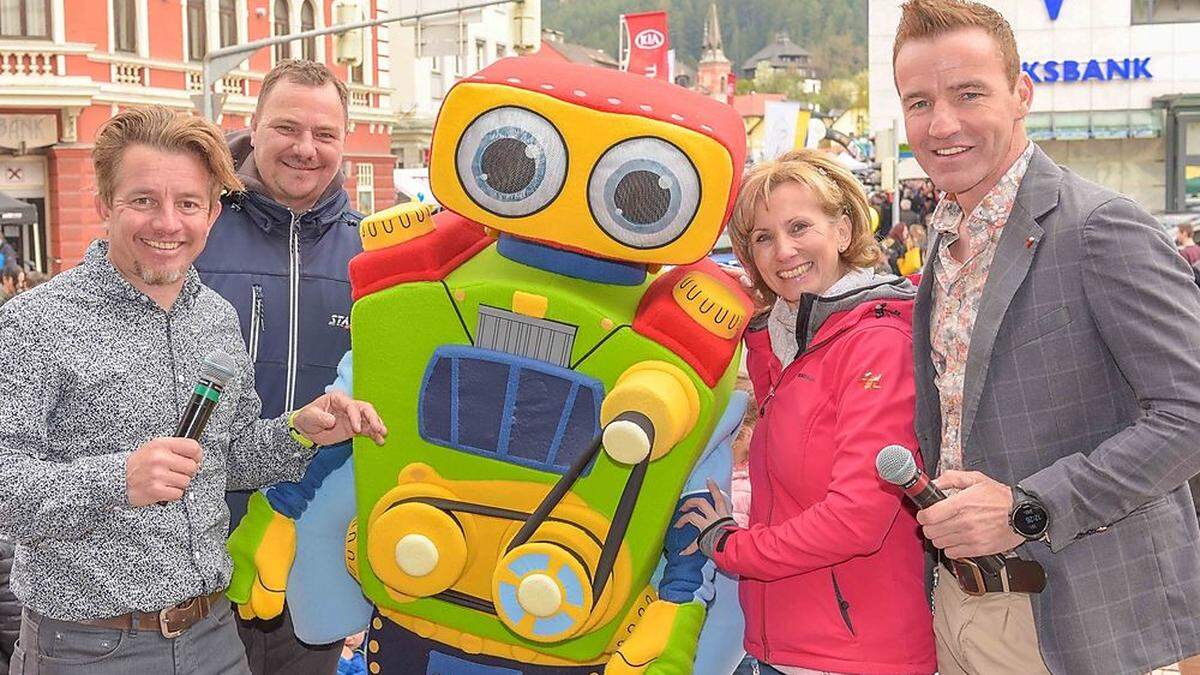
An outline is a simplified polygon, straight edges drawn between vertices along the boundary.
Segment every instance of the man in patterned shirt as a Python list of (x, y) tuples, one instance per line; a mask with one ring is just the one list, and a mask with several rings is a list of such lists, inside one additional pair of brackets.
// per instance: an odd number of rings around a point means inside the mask
[[(1012, 29), (996, 10), (969, 0), (911, 0), (903, 6), (893, 56), (895, 79), (914, 156), (945, 196), (931, 218), (935, 238), (918, 294), (914, 320), (918, 437), (925, 462), (951, 497), (918, 513), (925, 534), (940, 551), (942, 566), (934, 604), (940, 673), (1141, 673), (1200, 651), (1200, 537), (1186, 480), (1200, 470), (1200, 418), (1200, 299), (1189, 269), (1153, 218), (1132, 201), (1058, 167), (1025, 135), (1024, 122), (1033, 98), (1033, 82), (1022, 70)], [(993, 576), (964, 560), (991, 554), (1007, 555), (1002, 572)]]
[[(225, 489), (249, 489), (300, 477), (317, 444), (338, 443), (360, 432), (381, 443), (386, 430), (370, 405), (329, 393), (293, 413), (262, 421), (251, 366), (232, 306), (201, 284), (192, 266), (220, 209), (220, 190), (240, 187), (220, 131), (209, 122), (159, 107), (121, 112), (102, 127), (92, 152), (98, 188), (97, 207), (109, 237), (92, 243), (80, 265), (0, 307), (0, 515), (0, 532), (17, 543), (11, 586), (25, 606), (18, 645), (12, 657), (12, 672), (91, 673), (249, 673), (225, 591), (232, 565), (224, 545), (228, 519)], [(204, 358), (218, 349), (231, 355), (237, 371), (225, 386), (200, 441), (170, 437), (190, 397)]]

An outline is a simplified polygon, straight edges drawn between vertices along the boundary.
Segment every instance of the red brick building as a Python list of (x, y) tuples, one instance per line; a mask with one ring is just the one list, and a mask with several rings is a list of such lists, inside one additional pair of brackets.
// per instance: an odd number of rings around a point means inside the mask
[[(348, 0), (8, 0), (0, 4), (0, 207), (10, 197), (35, 205), (38, 223), (6, 221), (7, 210), (0, 208), (0, 232), (30, 266), (55, 273), (78, 263), (89, 241), (104, 234), (94, 207), (95, 182), (90, 163), (91, 144), (100, 125), (123, 107), (160, 103), (185, 111), (194, 111), (191, 95), (200, 92), (200, 59), (211, 49), (333, 24), (332, 6)], [(350, 122), (345, 147), (346, 188), (358, 210), (370, 212), (394, 203), (390, 135), (393, 122), (388, 31), (375, 28), (364, 36), (363, 63), (352, 70), (333, 64), (334, 39), (325, 37), (257, 51), (224, 78), (220, 85), (227, 96), (220, 122), (228, 130), (248, 127), (262, 77), (280, 57), (310, 58), (327, 63), (351, 88)], [(386, 16), (391, 4), (386, 0), (353, 0), (372, 18)]]

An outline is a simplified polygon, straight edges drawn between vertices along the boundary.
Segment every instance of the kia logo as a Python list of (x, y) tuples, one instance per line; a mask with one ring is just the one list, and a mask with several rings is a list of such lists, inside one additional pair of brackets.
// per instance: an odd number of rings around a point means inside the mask
[(665, 37), (663, 33), (655, 29), (647, 29), (640, 32), (635, 36), (634, 41), (635, 46), (641, 49), (656, 49), (665, 45)]

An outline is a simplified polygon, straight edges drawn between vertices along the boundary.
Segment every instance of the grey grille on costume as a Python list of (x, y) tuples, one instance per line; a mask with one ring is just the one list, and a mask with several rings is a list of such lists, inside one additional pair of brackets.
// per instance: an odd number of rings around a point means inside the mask
[(881, 478), (895, 485), (902, 485), (912, 479), (917, 470), (915, 460), (911, 452), (902, 446), (893, 444), (883, 448), (878, 454), (876, 460), (876, 468)]
[(563, 367), (569, 367), (577, 326), (532, 317), (488, 306), (480, 306), (475, 346), (541, 360)]
[(492, 143), (484, 152), (481, 161), (482, 168), (487, 177), (487, 183), (498, 192), (510, 194), (523, 190), (532, 182), (537, 168), (536, 163), (527, 153), (528, 147), (526, 143), (514, 138), (502, 138)]
[(669, 189), (664, 189), (660, 184), (660, 176), (650, 171), (638, 170), (629, 173), (620, 180), (615, 191), (614, 200), (624, 217), (631, 222), (642, 225), (656, 222), (662, 219), (670, 205), (671, 194)]

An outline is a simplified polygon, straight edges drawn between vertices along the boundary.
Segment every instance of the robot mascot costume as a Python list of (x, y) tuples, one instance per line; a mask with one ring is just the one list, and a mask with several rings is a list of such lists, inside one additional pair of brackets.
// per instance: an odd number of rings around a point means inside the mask
[(250, 513), (229, 541), (236, 572), (229, 593), (244, 617), (278, 615), (286, 596), (297, 634), (304, 641), (324, 644), (369, 627), (367, 656), (370, 673), (474, 675), (731, 672), (741, 657), (742, 626), (735, 581), (721, 576), (702, 554), (680, 555), (698, 534), (695, 527), (673, 528), (682, 499), (704, 493), (708, 476), (729, 490), (730, 446), (747, 401), (734, 387), (740, 359), (740, 339), (753, 307), (737, 285), (706, 258), (732, 208), (746, 155), (743, 123), (732, 107), (670, 84), (627, 73), (532, 58), (508, 58), (458, 83), (446, 96), (434, 129), (430, 173), (433, 192), (445, 210), (431, 217), (426, 205), (403, 204), (362, 221), (364, 252), (352, 261), (352, 353), (343, 360), (337, 385), (374, 404), (391, 432), (384, 447), (356, 440), (353, 449), (323, 448), (304, 482), (254, 495)]

